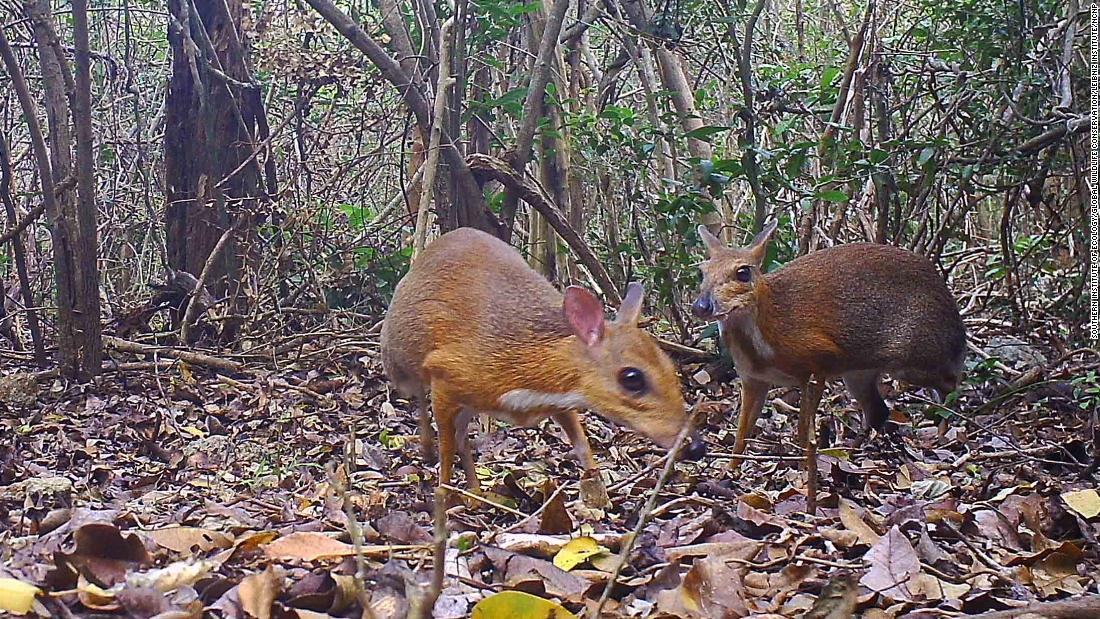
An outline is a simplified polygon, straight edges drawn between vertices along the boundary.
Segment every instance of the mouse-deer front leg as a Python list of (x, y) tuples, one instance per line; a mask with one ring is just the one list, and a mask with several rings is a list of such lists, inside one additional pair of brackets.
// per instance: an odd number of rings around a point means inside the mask
[[(742, 376), (741, 381), (741, 400), (738, 426), (733, 453), (737, 455), (743, 454), (746, 448), (747, 439), (755, 427), (756, 421), (764, 405), (768, 390), (770, 385), (766, 382)], [(740, 465), (741, 460), (735, 458), (730, 464), (735, 467)]]
[(585, 474), (580, 483), (581, 497), (586, 506), (593, 508), (605, 508), (610, 505), (610, 501), (582, 423), (579, 414), (573, 410), (567, 410), (555, 413), (551, 416), (564, 430), (571, 443), (576, 456), (585, 469)]

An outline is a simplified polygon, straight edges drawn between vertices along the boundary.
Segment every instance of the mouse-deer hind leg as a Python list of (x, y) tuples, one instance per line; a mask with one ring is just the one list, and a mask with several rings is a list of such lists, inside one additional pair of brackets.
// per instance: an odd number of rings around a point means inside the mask
[(805, 467), (807, 475), (807, 491), (806, 500), (808, 513), (812, 515), (816, 513), (817, 501), (817, 453), (816, 414), (824, 389), (823, 381), (812, 375), (803, 386), (800, 403), (799, 430), (801, 445), (804, 449), (806, 454)]

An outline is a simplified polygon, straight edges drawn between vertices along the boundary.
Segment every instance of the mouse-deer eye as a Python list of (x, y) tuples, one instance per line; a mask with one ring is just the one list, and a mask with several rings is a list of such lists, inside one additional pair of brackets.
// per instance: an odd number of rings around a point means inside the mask
[(626, 367), (619, 372), (618, 381), (621, 387), (629, 393), (636, 396), (644, 395), (648, 390), (648, 382), (644, 372), (638, 368), (630, 367)]
[(736, 270), (735, 275), (736, 279), (740, 282), (747, 283), (751, 280), (752, 276), (752, 272), (751, 267), (746, 265), (740, 267)]

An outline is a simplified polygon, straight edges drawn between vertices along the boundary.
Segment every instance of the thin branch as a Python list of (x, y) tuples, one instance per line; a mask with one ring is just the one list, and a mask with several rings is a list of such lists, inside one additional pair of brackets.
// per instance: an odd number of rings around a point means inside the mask
[(646, 503), (638, 514), (638, 520), (633, 532), (623, 543), (617, 564), (602, 593), (598, 603), (590, 615), (593, 619), (598, 619), (601, 615), (602, 610), (608, 600), (622, 570), (628, 562), (633, 548), (648, 521), (655, 506), (657, 498), (674, 471), (678, 456), (684, 441), (694, 426), (693, 418), (680, 431), (670, 450), (663, 470), (648, 498)]
[(451, 74), (450, 59), (452, 46), (450, 39), (451, 31), (454, 22), (453, 18), (448, 18), (440, 29), (440, 61), (433, 116), (429, 140), (427, 156), (424, 166), (424, 176), (421, 189), (413, 240), (413, 258), (420, 254), (426, 244), (430, 207), (434, 193), (435, 179), (439, 156), (440, 143), (442, 134), (448, 93), (454, 80)]
[(546, 219), (558, 234), (575, 253), (579, 262), (587, 269), (604, 294), (616, 304), (621, 302), (621, 297), (604, 265), (583, 239), (579, 232), (574, 229), (546, 191), (537, 181), (527, 176), (522, 176), (507, 163), (498, 158), (483, 154), (473, 153), (468, 158), (470, 168), (479, 176), (500, 182), (513, 191)]

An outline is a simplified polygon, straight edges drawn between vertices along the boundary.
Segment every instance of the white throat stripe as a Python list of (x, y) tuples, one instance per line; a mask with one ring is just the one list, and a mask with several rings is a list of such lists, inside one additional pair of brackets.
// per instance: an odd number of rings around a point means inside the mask
[(583, 396), (575, 392), (559, 393), (553, 393), (524, 389), (515, 389), (500, 395), (499, 402), (502, 407), (515, 411), (524, 411), (539, 408), (550, 407), (562, 409), (580, 409), (587, 408), (587, 402)]

